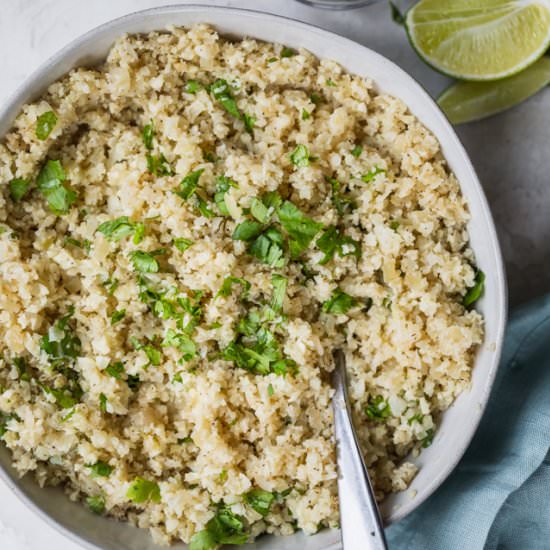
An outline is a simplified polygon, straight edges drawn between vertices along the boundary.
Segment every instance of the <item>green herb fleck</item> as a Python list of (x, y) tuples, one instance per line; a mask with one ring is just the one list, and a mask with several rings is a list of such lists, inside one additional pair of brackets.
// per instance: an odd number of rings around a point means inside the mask
[(85, 466), (91, 470), (92, 477), (109, 477), (115, 468), (103, 461), (97, 461), (96, 463), (87, 465)]
[(407, 421), (408, 425), (412, 425), (415, 422), (422, 423), (424, 418), (424, 415), (417, 413), (409, 418)]
[(155, 503), (160, 503), (161, 499), (160, 488), (157, 483), (138, 477), (137, 476), (128, 489), (126, 495), (128, 499), (137, 504), (144, 503), (148, 501), (151, 501)]
[(210, 91), (216, 100), (218, 100), (224, 109), (235, 118), (241, 120), (242, 116), (234, 99), (229, 85), (226, 80), (218, 79), (210, 87)]
[(199, 179), (201, 175), (204, 171), (204, 169), (200, 169), (190, 173), (181, 181), (179, 185), (179, 189), (174, 191), (174, 192), (184, 200), (187, 200), (195, 193), (198, 186)]
[(98, 226), (97, 230), (105, 236), (109, 241), (118, 241), (134, 233), (137, 225), (130, 221), (128, 217), (123, 216), (118, 218), (104, 222)]
[(278, 312), (282, 310), (285, 295), (288, 282), (287, 278), (279, 274), (272, 274), (271, 280), (273, 287), (273, 293), (271, 301), (271, 307), (274, 311)]
[(335, 87), (337, 86), (335, 82), (331, 79), (330, 78), (326, 80), (326, 85), (330, 87)]
[(104, 513), (105, 509), (105, 501), (104, 496), (98, 495), (96, 496), (90, 496), (86, 498), (86, 503), (90, 510), (94, 513), (100, 515)]
[(381, 395), (376, 396), (376, 397), (369, 399), (368, 405), (365, 409), (365, 412), (368, 418), (375, 420), (382, 420), (388, 418), (392, 413), (388, 401)]
[(244, 495), (244, 499), (247, 504), (253, 508), (256, 512), (265, 517), (269, 512), (272, 505), (275, 499), (275, 497), (273, 493), (264, 490), (257, 488), (259, 489), (253, 489)]
[(286, 230), (290, 237), (289, 246), (292, 257), (295, 258), (304, 250), (308, 248), (313, 239), (322, 228), (322, 224), (319, 223), (306, 216), (294, 204), (289, 201), (284, 201), (280, 208), (276, 209), (282, 227)]
[(142, 131), (142, 139), (145, 146), (147, 150), (152, 150), (153, 146), (153, 140), (155, 133), (153, 123), (152, 121), (144, 127)]
[(167, 176), (173, 175), (173, 171), (168, 161), (162, 152), (158, 155), (146, 154), (147, 169), (150, 173), (158, 177)]
[(387, 170), (377, 167), (372, 168), (367, 174), (361, 176), (361, 180), (366, 183), (373, 181), (375, 177), (379, 174), (385, 174)]
[(114, 325), (119, 322), (124, 318), (126, 314), (126, 310), (124, 309), (120, 309), (122, 310), (115, 310), (111, 316), (111, 325)]
[(392, 230), (397, 231), (397, 230), (400, 226), (400, 222), (396, 220), (392, 220), (389, 225), (389, 226)]
[(225, 216), (229, 216), (229, 212), (225, 203), (225, 194), (229, 191), (231, 187), (238, 188), (238, 186), (236, 182), (230, 178), (225, 176), (219, 176), (216, 180), (216, 190), (214, 196), (214, 201), (218, 208), (221, 214)]
[(314, 92), (310, 96), (310, 101), (315, 105), (319, 105), (322, 101), (322, 97), (318, 94)]
[(251, 134), (253, 133), (254, 126), (257, 119), (252, 115), (250, 115), (245, 113), (242, 115), (246, 131)]
[(231, 295), (233, 285), (238, 284), (242, 287), (242, 291), (241, 296), (246, 294), (250, 290), (251, 286), (250, 282), (246, 281), (245, 279), (232, 276), (229, 276), (225, 278), (219, 291), (217, 292), (216, 297), (220, 296), (227, 297)]
[(268, 396), (271, 397), (274, 395), (274, 389), (272, 384), (270, 382), (267, 389)]
[(130, 252), (129, 257), (133, 265), (135, 271), (142, 273), (157, 273), (159, 270), (159, 264), (157, 260), (149, 253), (140, 250), (137, 250)]
[(16, 202), (20, 201), (28, 192), (32, 183), (28, 179), (18, 178), (14, 178), (9, 183), (9, 191), (11, 199)]
[(261, 232), (263, 228), (262, 224), (256, 221), (249, 220), (245, 220), (245, 221), (237, 225), (232, 235), (232, 240), (238, 240), (249, 241), (253, 239), (258, 236)]
[(289, 58), (297, 55), (296, 49), (295, 51), (294, 49), (287, 47), (283, 47), (283, 49), (281, 51), (280, 57), (283, 58)]
[(108, 401), (106, 396), (104, 393), (100, 393), (99, 400), (99, 407), (101, 412), (106, 413), (107, 411), (107, 403)]
[(244, 544), (248, 541), (249, 535), (245, 529), (246, 522), (245, 518), (232, 512), (228, 506), (223, 505), (219, 505), (216, 514), (208, 522), (205, 529), (195, 534), (190, 541), (189, 550), (215, 550), (219, 545), (228, 544), (232, 544), (237, 545)]
[(71, 205), (75, 202), (77, 197), (76, 192), (64, 184), (66, 180), (66, 174), (59, 160), (48, 160), (40, 171), (37, 180), (37, 187), (47, 201), (50, 208), (55, 214), (60, 215), (67, 213)]
[(309, 166), (311, 158), (309, 152), (308, 148), (302, 144), (298, 144), (294, 150), (290, 155), (290, 160), (295, 166), (300, 168)]
[(345, 314), (346, 312), (357, 304), (356, 299), (339, 289), (336, 289), (333, 293), (330, 299), (323, 303), (322, 308), (324, 312), (334, 314)]
[(41, 114), (37, 119), (35, 132), (38, 139), (44, 140), (48, 137), (55, 126), (58, 120), (56, 114), (52, 111), (48, 111)]
[(181, 360), (188, 361), (196, 355), (196, 345), (190, 337), (182, 333), (178, 333), (172, 329), (168, 329), (162, 344), (163, 347), (169, 347), (171, 346), (177, 348), (183, 354)]
[(477, 270), (475, 277), (475, 281), (473, 286), (469, 288), (464, 297), (462, 303), (464, 307), (469, 308), (480, 298), (484, 291), (485, 283), (485, 274), (481, 270)]
[(184, 91), (187, 93), (192, 94), (196, 94), (198, 90), (199, 91), (201, 87), (200, 83), (196, 80), (189, 79), (186, 83), (184, 87)]
[(185, 238), (175, 238), (173, 241), (174, 246), (181, 252), (185, 252), (187, 249), (193, 245), (193, 241), (190, 240)]
[(428, 447), (432, 444), (434, 436), (434, 431), (431, 427), (430, 429), (426, 430), (426, 434), (424, 438), (421, 439), (421, 443), (423, 448), (427, 448)]
[(326, 229), (321, 236), (316, 242), (317, 247), (326, 255), (319, 261), (319, 264), (323, 265), (327, 263), (333, 258), (335, 253), (338, 252), (339, 256), (342, 257), (350, 255), (355, 255), (358, 259), (361, 255), (361, 246), (359, 242), (354, 240), (350, 237), (343, 235), (338, 228), (333, 226)]
[(119, 362), (112, 363), (108, 365), (105, 369), (106, 374), (120, 381), (124, 372), (124, 367), (123, 363), (119, 361)]
[(351, 150), (351, 154), (356, 158), (358, 158), (361, 154), (363, 150), (362, 146), (358, 145), (355, 145), (353, 149)]
[(253, 198), (250, 205), (250, 214), (259, 222), (263, 224), (267, 223), (269, 220), (270, 213), (268, 208), (264, 204), (264, 203), (256, 198)]

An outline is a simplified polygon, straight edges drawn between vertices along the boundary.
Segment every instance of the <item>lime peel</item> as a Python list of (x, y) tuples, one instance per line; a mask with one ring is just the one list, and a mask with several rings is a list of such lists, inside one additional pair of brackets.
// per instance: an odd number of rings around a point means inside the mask
[(406, 27), (410, 42), (419, 55), (436, 70), (462, 80), (496, 80), (516, 74), (538, 60), (550, 46), (550, 0), (421, 0), (406, 14)]
[(521, 73), (501, 80), (490, 82), (458, 82), (453, 84), (442, 93), (438, 99), (438, 104), (453, 124), (458, 124), (481, 119), (499, 113), (516, 105), (535, 94), (550, 83), (550, 58), (545, 56), (540, 59)]

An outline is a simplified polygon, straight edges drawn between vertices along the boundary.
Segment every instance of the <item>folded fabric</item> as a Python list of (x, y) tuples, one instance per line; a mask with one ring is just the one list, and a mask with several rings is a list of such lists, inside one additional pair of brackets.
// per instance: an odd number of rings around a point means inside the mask
[(387, 530), (389, 550), (550, 550), (550, 295), (517, 310), (509, 321), (501, 363), (486, 411), (474, 439), (457, 468), (449, 478), (424, 504), (402, 521)]

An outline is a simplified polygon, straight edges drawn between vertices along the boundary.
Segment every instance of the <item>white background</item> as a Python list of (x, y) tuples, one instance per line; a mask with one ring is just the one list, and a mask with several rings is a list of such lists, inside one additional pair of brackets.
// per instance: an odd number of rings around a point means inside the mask
[[(547, 208), (550, 203), (550, 157), (548, 153), (550, 100), (550, 91), (545, 90), (527, 103), (504, 114), (481, 122), (462, 126), (458, 130), (479, 174), (493, 210), (507, 266), (512, 305), (550, 290), (550, 257), (549, 251), (550, 219)], [(30, 73), (52, 54), (85, 31), (116, 17), (141, 9), (173, 3), (201, 3), (170, 0), (0, 0), (0, 103), (4, 101)], [(404, 31), (392, 22), (385, 0), (373, 6), (345, 12), (332, 12), (309, 8), (290, 0), (202, 0), (202, 3), (243, 7), (282, 14), (313, 23), (363, 43), (393, 60), (418, 79), (433, 95), (437, 95), (448, 83), (447, 79), (431, 70), (419, 60), (408, 44)], [(79, 546), (69, 541), (28, 510), (0, 480), (0, 550), (80, 550)]]

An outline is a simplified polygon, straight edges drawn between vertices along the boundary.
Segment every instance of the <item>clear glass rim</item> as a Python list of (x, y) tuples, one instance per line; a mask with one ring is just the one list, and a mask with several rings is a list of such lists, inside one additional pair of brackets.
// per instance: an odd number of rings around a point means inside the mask
[(312, 7), (316, 7), (326, 9), (339, 10), (352, 9), (366, 6), (373, 3), (378, 0), (296, 0), (301, 3)]

